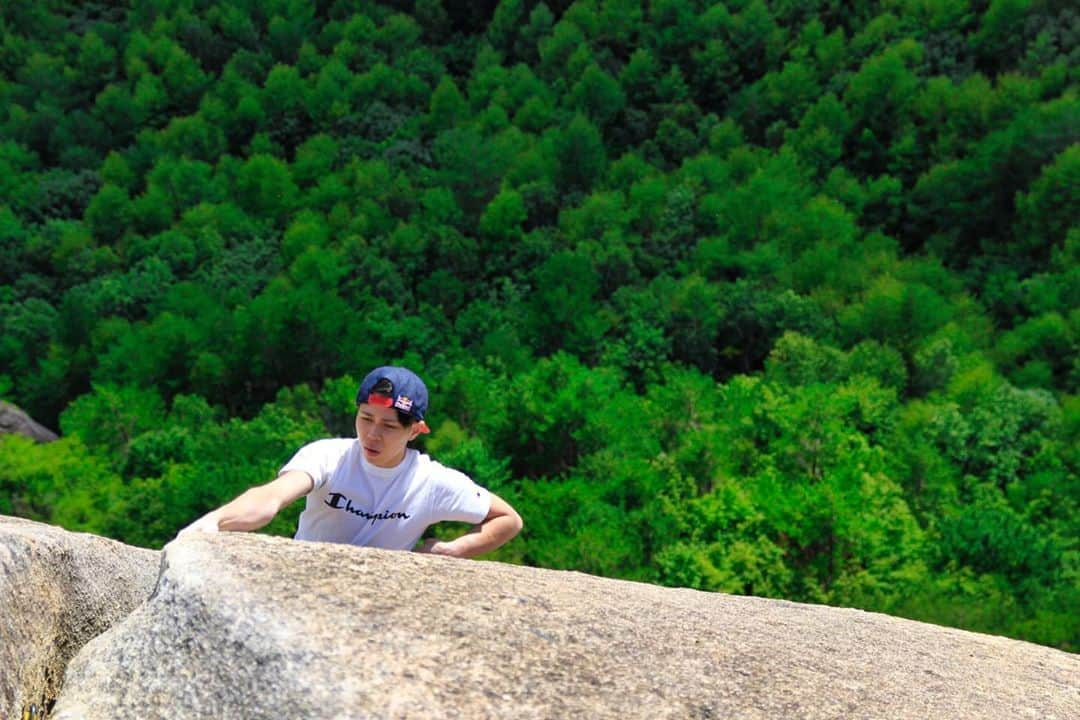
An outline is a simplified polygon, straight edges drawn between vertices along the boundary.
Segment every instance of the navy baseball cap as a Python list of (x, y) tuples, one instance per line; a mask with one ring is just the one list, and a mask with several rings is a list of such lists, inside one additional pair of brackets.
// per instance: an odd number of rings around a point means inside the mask
[(431, 431), (423, 420), (428, 406), (428, 391), (423, 381), (413, 372), (403, 367), (391, 366), (383, 366), (373, 370), (364, 378), (357, 395), (357, 404), (367, 403), (395, 409), (413, 417), (419, 424), (420, 433), (427, 433)]

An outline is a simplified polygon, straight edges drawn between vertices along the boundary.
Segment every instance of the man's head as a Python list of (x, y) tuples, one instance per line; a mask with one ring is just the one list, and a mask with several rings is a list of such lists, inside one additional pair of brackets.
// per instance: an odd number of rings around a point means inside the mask
[(423, 381), (414, 373), (403, 367), (385, 366), (377, 368), (368, 374), (361, 384), (357, 397), (358, 412), (356, 422), (357, 436), (363, 446), (365, 455), (369, 462), (378, 466), (391, 467), (396, 466), (404, 456), (406, 444), (420, 434), (429, 432), (424, 416), (428, 405), (428, 393)]

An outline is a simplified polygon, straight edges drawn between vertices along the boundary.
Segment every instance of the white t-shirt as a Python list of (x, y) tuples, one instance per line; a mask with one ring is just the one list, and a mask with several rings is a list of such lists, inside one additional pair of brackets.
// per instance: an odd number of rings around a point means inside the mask
[(414, 449), (407, 448), (403, 461), (393, 468), (380, 468), (367, 461), (357, 439), (321, 439), (302, 447), (280, 471), (301, 470), (314, 479), (314, 489), (307, 495), (305, 508), (300, 516), (295, 539), (343, 543), (391, 549), (411, 549), (429, 526), (441, 521), (481, 522), (488, 514), (491, 502), (489, 493), (464, 474), (444, 466)]

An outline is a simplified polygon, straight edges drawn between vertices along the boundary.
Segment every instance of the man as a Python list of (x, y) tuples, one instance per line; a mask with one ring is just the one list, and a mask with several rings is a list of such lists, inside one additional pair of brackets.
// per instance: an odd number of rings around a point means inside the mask
[[(522, 528), (522, 520), (510, 505), (463, 474), (440, 464), (407, 445), (420, 434), (430, 432), (424, 418), (428, 405), (428, 392), (422, 380), (407, 368), (386, 366), (375, 369), (364, 378), (357, 396), (356, 439), (323, 439), (302, 447), (271, 482), (251, 489), (227, 504), (197, 520), (179, 533), (255, 530), (269, 523), (281, 509), (306, 494), (306, 507), (300, 516), (296, 539), (345, 543), (470, 558), (493, 550), (512, 539)], [(417, 542), (429, 526), (439, 521), (460, 521), (476, 523), (471, 531), (451, 541), (428, 539), (416, 548)]]

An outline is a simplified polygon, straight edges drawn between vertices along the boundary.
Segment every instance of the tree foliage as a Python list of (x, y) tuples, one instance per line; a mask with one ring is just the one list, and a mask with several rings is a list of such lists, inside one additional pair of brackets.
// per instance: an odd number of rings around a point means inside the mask
[[(325, 434), (350, 434), (354, 380), (377, 363), (407, 363), (430, 380), (434, 404), (427, 450), (508, 498), (525, 517), (526, 533), (495, 556), (506, 560), (711, 590), (851, 605), (1080, 649), (1080, 409), (1080, 238), (1076, 13), (1065, 2), (739, 3), (618, 0), (451, 2), (203, 2), (3, 4), (0, 17), (0, 393), (64, 435), (48, 447), (11, 437), (0, 439), (0, 510), (158, 547), (196, 515), (270, 476), (301, 444)], [(268, 529), (290, 534), (297, 506)]]

